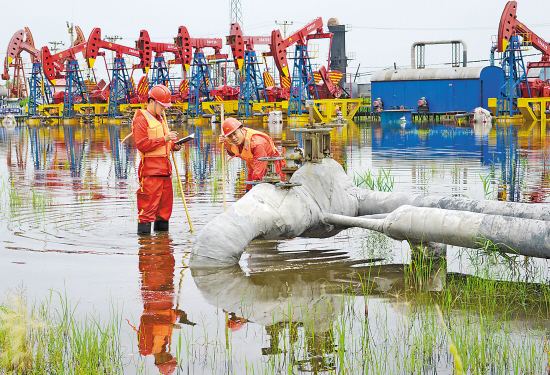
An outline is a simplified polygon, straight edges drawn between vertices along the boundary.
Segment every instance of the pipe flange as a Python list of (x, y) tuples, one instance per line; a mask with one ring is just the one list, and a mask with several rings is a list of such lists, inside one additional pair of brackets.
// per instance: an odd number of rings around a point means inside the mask
[(284, 182), (280, 182), (275, 184), (276, 187), (284, 189), (288, 189), (299, 186), (302, 186), (302, 184), (300, 183)]

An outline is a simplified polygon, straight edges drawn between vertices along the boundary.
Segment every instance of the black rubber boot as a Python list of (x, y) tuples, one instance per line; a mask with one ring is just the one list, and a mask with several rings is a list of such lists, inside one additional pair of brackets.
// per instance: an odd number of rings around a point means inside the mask
[(168, 221), (158, 220), (154, 222), (154, 231), (168, 231), (169, 229), (169, 223)]
[(138, 228), (137, 233), (140, 234), (151, 234), (151, 224), (150, 222), (148, 223), (138, 223)]

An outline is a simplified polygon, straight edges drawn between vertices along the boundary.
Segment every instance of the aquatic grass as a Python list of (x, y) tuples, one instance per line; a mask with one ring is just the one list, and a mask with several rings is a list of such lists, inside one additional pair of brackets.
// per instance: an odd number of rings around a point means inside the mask
[[(238, 346), (259, 339), (248, 332), (257, 332), (257, 323), (251, 322), (237, 332), (226, 330), (225, 312), (218, 308), (217, 331), (212, 338), (212, 320), (206, 316), (199, 320), (197, 329), (178, 330), (173, 336), (172, 347), (175, 352), (180, 372), (271, 374), (292, 374), (300, 372), (347, 374), (354, 373), (419, 373), (452, 372), (460, 359), (465, 373), (478, 374), (523, 373), (542, 373), (548, 356), (544, 334), (532, 333), (537, 327), (520, 328), (516, 326), (525, 317), (534, 322), (547, 322), (550, 303), (550, 289), (548, 285), (499, 281), (477, 277), (445, 273), (445, 262), (426, 256), (426, 251), (419, 251), (411, 260), (412, 265), (402, 265), (401, 280), (395, 278), (390, 288), (379, 289), (379, 279), (388, 277), (382, 266), (363, 267), (345, 277), (311, 279), (305, 274), (297, 277), (297, 283), (283, 282), (270, 306), (272, 314), (271, 323), (260, 328), (266, 333), (259, 340), (264, 343), (269, 335), (272, 351), (263, 351), (259, 361), (238, 355)], [(51, 373), (64, 373), (73, 359), (66, 352), (79, 353), (81, 361), (93, 361), (102, 352), (109, 351), (111, 341), (107, 340), (94, 344), (94, 335), (85, 335), (81, 322), (74, 319), (76, 308), (60, 301), (56, 314), (62, 316), (61, 321), (73, 320), (76, 325), (55, 332), (62, 340), (50, 334), (52, 350), (48, 356), (60, 358), (47, 370)], [(111, 330), (97, 320), (85, 318), (94, 331), (111, 332), (118, 338), (119, 323)], [(262, 314), (254, 299), (250, 302), (242, 301), (237, 311)], [(98, 368), (101, 373), (121, 373), (116, 369)], [(69, 335), (74, 335), (84, 338), (73, 345)], [(89, 345), (94, 348), (89, 356), (81, 351)], [(443, 317), (444, 325), (438, 318), (438, 307)], [(79, 364), (83, 374), (90, 368)], [(370, 304), (379, 306), (369, 311)], [(435, 282), (440, 278), (445, 279), (442, 283)], [(394, 315), (387, 314), (393, 309)]]
[(395, 177), (391, 173), (391, 169), (380, 168), (376, 176), (374, 174), (370, 169), (361, 174), (360, 173), (356, 173), (353, 178), (355, 185), (359, 187), (365, 187), (372, 190), (387, 192), (393, 191), (395, 182)]
[(33, 187), (33, 189), (31, 189), (31, 204), (34, 211), (37, 212), (44, 214), (47, 207), (51, 206), (53, 203), (53, 199), (45, 193), (36, 191)]
[(484, 194), (485, 199), (492, 199), (493, 196), (495, 191), (494, 186), (492, 182), (491, 175), (489, 174), (485, 175), (485, 176), (480, 174), (480, 178), (482, 182)]
[[(106, 323), (87, 315), (82, 321), (75, 318), (75, 308), (68, 304), (66, 296), (53, 293), (47, 301), (33, 308), (27, 308), (26, 301), (20, 293), (14, 300), (3, 304), (0, 310), (0, 351), (2, 355), (0, 362), (0, 372), (4, 371), (28, 374), (82, 374), (103, 373), (108, 374), (123, 373), (123, 367), (120, 340), (120, 314), (113, 310), (112, 316)], [(56, 300), (60, 307), (52, 308), (52, 296), (57, 296)]]
[(1, 305), (0, 308), (0, 369), (10, 372), (20, 373), (31, 367), (32, 363), (32, 356), (30, 344), (28, 340), (27, 333), (30, 324), (35, 324), (27, 317), (27, 310), (25, 301), (18, 296), (10, 298), (9, 303), (10, 307)]
[(23, 197), (20, 191), (20, 189), (15, 187), (15, 183), (12, 179), (10, 186), (9, 193), (9, 204), (12, 214), (16, 214), (19, 209), (23, 206)]

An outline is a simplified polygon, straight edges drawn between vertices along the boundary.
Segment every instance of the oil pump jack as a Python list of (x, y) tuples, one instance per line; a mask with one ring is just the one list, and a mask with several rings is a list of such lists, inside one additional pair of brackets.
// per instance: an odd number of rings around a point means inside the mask
[[(136, 44), (136, 49), (139, 51), (141, 64), (144, 68), (146, 73), (148, 73), (150, 67), (152, 70), (151, 78), (149, 82), (149, 88), (150, 88), (158, 84), (162, 84), (168, 87), (173, 94), (174, 92), (174, 87), (169, 75), (169, 69), (168, 64), (164, 56), (165, 53), (170, 53), (176, 56), (176, 60), (181, 54), (179, 47), (175, 44), (171, 43), (152, 42), (147, 30), (141, 30), (139, 38)], [(155, 54), (153, 58), (153, 53)]]
[[(188, 83), (188, 116), (195, 117), (202, 114), (201, 103), (204, 100), (210, 100), (210, 94), (212, 87), (210, 70), (208, 61), (227, 59), (228, 55), (220, 53), (224, 43), (221, 38), (191, 38), (187, 28), (181, 25), (178, 30), (178, 36), (173, 40), (181, 53), (176, 59), (176, 63), (181, 63), (184, 67), (184, 76), (183, 84)], [(204, 48), (213, 48), (214, 54), (206, 56), (204, 52)], [(190, 79), (186, 78), (191, 68), (191, 74)]]
[(232, 23), (230, 29), (230, 34), (227, 38), (227, 42), (230, 46), (232, 51), (235, 67), (239, 72), (239, 90), (238, 117), (250, 117), (252, 114), (250, 103), (252, 101), (260, 102), (268, 100), (265, 81), (273, 82), (273, 79), (267, 70), (264, 71), (263, 76), (260, 72), (259, 64), (255, 48), (256, 45), (271, 45), (271, 37), (267, 36), (244, 36), (241, 28), (238, 23)]
[[(332, 33), (325, 33), (323, 30), (323, 22), (321, 17), (315, 19), (298, 30), (285, 39), (283, 39), (279, 30), (273, 30), (271, 36), (271, 42), (269, 55), (273, 56), (275, 63), (280, 75), (281, 86), (285, 87), (290, 83), (290, 96), (288, 110), (288, 115), (299, 115), (303, 113), (303, 105), (305, 101), (313, 98), (318, 99), (319, 95), (315, 82), (314, 75), (308, 51), (308, 41), (314, 39), (329, 39), (332, 44)], [(339, 87), (333, 84), (329, 77), (327, 69), (321, 68), (320, 72), (324, 83), (332, 94), (337, 97), (338, 95)], [(287, 49), (295, 44), (294, 63), (293, 72), (291, 78), (288, 64)], [(330, 68), (330, 53), (326, 64)]]
[[(124, 56), (141, 57), (143, 56), (138, 49), (129, 47), (101, 39), (101, 28), (94, 28), (90, 34), (84, 55), (90, 68), (92, 69), (98, 56), (105, 55), (100, 50), (107, 50), (115, 52), (113, 64), (112, 75), (109, 87), (108, 116), (115, 117), (121, 115), (119, 107), (120, 104), (129, 103), (136, 94), (134, 86), (130, 78), (131, 76), (128, 72), (125, 61)], [(149, 66), (142, 59), (139, 64), (133, 66), (133, 69), (140, 68), (145, 72)]]
[[(37, 114), (37, 105), (51, 103), (52, 99), (52, 90), (50, 84), (43, 78), (42, 71), (41, 53), (35, 46), (32, 34), (29, 28), (26, 27), (14, 33), (8, 45), (4, 66), (4, 70), (2, 74), (2, 79), (9, 80), (10, 78), (9, 68), (14, 68), (13, 83), (10, 92), (10, 97), (28, 97), (27, 110), (29, 116), (33, 116)], [(32, 68), (29, 84), (28, 96), (23, 66), (23, 60), (21, 55), (24, 51), (31, 56)]]
[[(65, 78), (65, 90), (63, 98), (64, 107), (63, 108), (63, 117), (70, 118), (74, 116), (74, 104), (80, 101), (87, 103), (89, 100), (88, 92), (81, 73), (78, 61), (76, 57), (78, 53), (83, 54), (87, 46), (87, 42), (84, 38), (82, 33), (80, 32), (73, 44), (70, 48), (52, 55), (47, 46), (42, 47), (41, 52), (42, 66), (45, 77), (55, 86), (56, 80), (61, 78)], [(65, 65), (63, 69), (63, 62)]]
[[(517, 97), (531, 97), (550, 96), (550, 76), (545, 68), (550, 68), (550, 44), (517, 19), (517, 1), (508, 1), (502, 13), (499, 25), (497, 45), (496, 51), (503, 53), (502, 64), (507, 79), (501, 90), (501, 95), (498, 99), (498, 105), (497, 112), (512, 115), (517, 112)], [(541, 61), (536, 62), (529, 62), (526, 70), (522, 54), (522, 48), (531, 46), (542, 53)], [(531, 77), (530, 70), (542, 71), (540, 76)]]

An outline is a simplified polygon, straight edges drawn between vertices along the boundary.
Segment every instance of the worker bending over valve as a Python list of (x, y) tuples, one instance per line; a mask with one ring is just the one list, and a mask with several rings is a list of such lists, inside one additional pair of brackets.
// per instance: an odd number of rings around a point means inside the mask
[(173, 194), (171, 174), (172, 170), (170, 155), (172, 150), (180, 150), (181, 146), (174, 143), (177, 139), (177, 133), (169, 130), (165, 116), (165, 109), (171, 106), (171, 92), (165, 85), (156, 85), (149, 90), (148, 97), (148, 103), (145, 110), (137, 110), (134, 116), (132, 124), (132, 131), (136, 145), (141, 157), (138, 170), (139, 186), (137, 193), (138, 223), (138, 234), (150, 234), (153, 221), (155, 231), (168, 231), (173, 203)]
[[(257, 160), (262, 157), (279, 157), (280, 153), (275, 146), (270, 136), (264, 133), (250, 128), (244, 127), (241, 122), (234, 118), (229, 117), (222, 123), (222, 134), (219, 139), (220, 143), (224, 143), (228, 154), (243, 159), (246, 163), (248, 175), (247, 181), (259, 181), (266, 175), (268, 162)], [(281, 161), (276, 161), (275, 167), (283, 182), (286, 177), (282, 171), (283, 166)], [(250, 190), (252, 186), (247, 183), (246, 191)]]

